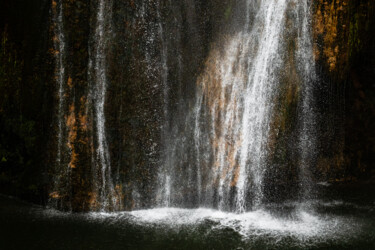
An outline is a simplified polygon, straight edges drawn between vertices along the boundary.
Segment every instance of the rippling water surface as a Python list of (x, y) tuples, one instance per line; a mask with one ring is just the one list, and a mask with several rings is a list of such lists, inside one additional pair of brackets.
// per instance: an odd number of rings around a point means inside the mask
[(109, 213), (90, 213), (70, 214), (48, 209), (22, 202), (13, 198), (0, 197), (0, 232), (1, 249), (299, 249), (303, 248), (314, 249), (375, 249), (375, 201), (361, 201), (357, 202), (345, 201), (340, 199), (331, 201), (312, 201), (308, 204), (286, 203), (279, 205), (270, 205), (264, 209), (240, 214), (230, 213), (204, 208), (195, 209), (161, 208), (129, 212)]

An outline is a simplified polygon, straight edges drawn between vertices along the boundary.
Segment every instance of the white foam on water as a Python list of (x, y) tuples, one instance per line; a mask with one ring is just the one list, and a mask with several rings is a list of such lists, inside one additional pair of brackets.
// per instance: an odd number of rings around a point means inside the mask
[(264, 210), (258, 210), (245, 213), (239, 214), (204, 208), (193, 209), (173, 208), (156, 208), (154, 209), (140, 210), (128, 212), (110, 213), (90, 213), (89, 218), (94, 219), (110, 220), (113, 223), (121, 223), (124, 219), (132, 223), (148, 227), (159, 226), (167, 228), (178, 228), (182, 226), (190, 226), (195, 227), (212, 221), (211, 230), (220, 230), (231, 229), (241, 235), (243, 239), (248, 239), (253, 237), (262, 236), (281, 237), (290, 236), (295, 237), (301, 240), (316, 239), (331, 239), (338, 238), (345, 241), (345, 235), (352, 235), (359, 230), (360, 225), (349, 218), (330, 216), (323, 216), (301, 210), (296, 210), (292, 215), (287, 218), (276, 216), (269, 212)]

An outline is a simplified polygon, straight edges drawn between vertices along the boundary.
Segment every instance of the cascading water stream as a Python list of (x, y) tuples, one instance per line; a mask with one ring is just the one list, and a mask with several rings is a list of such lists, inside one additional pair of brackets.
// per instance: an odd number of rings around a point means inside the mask
[(65, 68), (64, 64), (65, 48), (65, 41), (63, 19), (63, 7), (61, 1), (59, 1), (56, 11), (54, 19), (55, 19), (55, 48), (58, 52), (56, 55), (56, 77), (58, 85), (58, 135), (57, 158), (57, 164), (61, 164), (61, 160), (63, 137), (63, 120), (64, 94), (65, 90), (64, 86), (65, 78)]
[[(286, 1), (269, 1), (262, 3), (258, 15), (256, 22), (264, 25), (261, 35), (252, 33), (252, 35), (260, 36), (260, 44), (251, 68), (249, 72), (247, 83), (245, 87), (244, 106), (241, 129), (241, 139), (239, 167), (239, 175), (237, 185), (237, 199), (236, 210), (243, 213), (246, 209), (246, 190), (248, 171), (252, 172), (252, 186), (254, 190), (254, 205), (259, 206), (263, 197), (262, 185), (263, 175), (265, 171), (266, 144), (268, 139), (269, 126), (271, 117), (273, 92), (277, 87), (277, 80), (275, 74), (276, 69), (278, 65), (278, 48), (280, 44), (281, 33), (283, 29), (284, 16), (287, 5)], [(246, 167), (250, 162), (251, 168), (246, 171)], [(253, 41), (254, 37), (249, 37), (248, 40)], [(255, 25), (254, 29), (261, 30)]]
[[(168, 144), (170, 143), (169, 133), (170, 129), (170, 124), (168, 120), (169, 116), (169, 97), (168, 74), (168, 48), (167, 41), (165, 37), (165, 32), (163, 26), (161, 15), (161, 4), (159, 0), (156, 7), (157, 17), (158, 35), (160, 39), (161, 43), (161, 58), (160, 62), (161, 68), (161, 73), (163, 93), (163, 97), (164, 103), (163, 107), (164, 115), (163, 113), (164, 126), (162, 138), (163, 141)], [(161, 182), (164, 183), (164, 188), (161, 195), (162, 204), (167, 207), (170, 206), (171, 186), (171, 176), (170, 176), (172, 168), (171, 150), (164, 153), (165, 161), (165, 165), (163, 171), (162, 178)]]
[(55, 77), (58, 91), (57, 120), (57, 149), (56, 160), (57, 170), (53, 185), (53, 191), (49, 197), (54, 199), (60, 197), (61, 188), (62, 189), (68, 185), (69, 188), (71, 168), (64, 158), (70, 153), (66, 150), (65, 143), (67, 139), (67, 145), (71, 144), (69, 136), (66, 136), (65, 112), (66, 104), (66, 89), (65, 84), (67, 80), (65, 67), (66, 47), (66, 42), (63, 17), (64, 11), (62, 1), (59, 1), (54, 1), (52, 10), (54, 26), (54, 35), (55, 65)]
[[(214, 65), (207, 69), (199, 84), (201, 88), (200, 93), (208, 100), (204, 103), (199, 102), (203, 107), (197, 107), (197, 110), (201, 110), (208, 106), (210, 119), (209, 133), (214, 161), (214, 168), (209, 177), (213, 183), (217, 183), (217, 197), (219, 209), (230, 209), (228, 203), (231, 198), (231, 190), (235, 187), (236, 193), (234, 209), (238, 212), (243, 212), (247, 209), (246, 204), (249, 198), (254, 208), (261, 204), (263, 193), (263, 176), (266, 169), (267, 144), (273, 105), (272, 101), (275, 96), (278, 84), (277, 71), (282, 63), (279, 57), (280, 41), (282, 37), (287, 1), (261, 1), (257, 7), (251, 1), (247, 1), (247, 15), (254, 12), (253, 7), (257, 8), (252, 26), (250, 22), (252, 18), (248, 17), (243, 29), (226, 43), (224, 56), (213, 54)], [(196, 125), (196, 136), (200, 134), (203, 129)], [(251, 193), (250, 198), (247, 193)]]
[(315, 61), (313, 57), (312, 35), (310, 30), (311, 24), (310, 18), (308, 14), (310, 13), (311, 3), (307, 0), (300, 1), (297, 10), (299, 11), (298, 22), (302, 23), (299, 32), (297, 56), (301, 73), (303, 79), (302, 94), (302, 100), (300, 103), (301, 116), (300, 121), (299, 149), (300, 155), (300, 180), (302, 189), (301, 197), (303, 200), (311, 198), (312, 185), (312, 175), (310, 169), (314, 159), (317, 154), (317, 149), (315, 140), (316, 136), (316, 115), (313, 89), (313, 85), (316, 81), (315, 66)]
[[(187, 151), (195, 150), (191, 148), (191, 140), (195, 138), (191, 134), (192, 129), (190, 121), (196, 116), (186, 113), (186, 108), (189, 104), (188, 95), (186, 88), (187, 80), (190, 84), (194, 84), (194, 78), (190, 76), (188, 80), (185, 78), (186, 70), (184, 63), (186, 56), (183, 51), (187, 46), (183, 41), (186, 36), (191, 33), (195, 37), (190, 37), (190, 42), (196, 46), (188, 53), (196, 54), (200, 54), (199, 33), (197, 31), (196, 2), (189, 0), (185, 0), (178, 3), (173, 4), (169, 2), (158, 1), (156, 5), (157, 21), (157, 37), (160, 43), (159, 50), (159, 68), (163, 91), (163, 107), (161, 144), (163, 145), (161, 161), (162, 165), (158, 173), (158, 186), (156, 202), (158, 206), (174, 206), (181, 202), (188, 206), (196, 199), (201, 199), (197, 197), (187, 196), (185, 200), (181, 198), (181, 187), (191, 190), (190, 192), (200, 192), (201, 188), (199, 183), (195, 186), (197, 177), (200, 173), (195, 164), (190, 164)], [(184, 175), (183, 184), (176, 181)], [(193, 63), (193, 59), (189, 59), (188, 63)], [(180, 197), (176, 199), (176, 195)]]
[(105, 112), (105, 108), (106, 92), (108, 83), (107, 74), (107, 60), (108, 40), (111, 34), (111, 25), (112, 1), (99, 0), (98, 7), (96, 25), (94, 37), (94, 41), (95, 45), (93, 49), (93, 53), (90, 57), (89, 65), (91, 69), (89, 69), (89, 78), (91, 82), (91, 88), (90, 90), (91, 100), (94, 110), (94, 118), (96, 141), (96, 156), (94, 159), (93, 166), (95, 166), (95, 171), (100, 172), (100, 180), (96, 180), (95, 184), (99, 194), (98, 200), (102, 209), (114, 208), (118, 204), (114, 190), (111, 174), (111, 164), (107, 141), (105, 123), (106, 125)]

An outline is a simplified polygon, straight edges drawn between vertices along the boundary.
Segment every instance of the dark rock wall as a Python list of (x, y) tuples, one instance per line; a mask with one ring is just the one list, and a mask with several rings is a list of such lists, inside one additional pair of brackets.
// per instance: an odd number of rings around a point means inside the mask
[(317, 175), (321, 180), (341, 181), (361, 179), (368, 179), (374, 176), (374, 148), (375, 142), (374, 121), (375, 116), (374, 109), (374, 85), (373, 81), (375, 70), (374, 55), (375, 7), (373, 1), (362, 0), (358, 1), (342, 0), (321, 0), (314, 3), (314, 22), (315, 58), (318, 63), (320, 78), (320, 83), (317, 94), (321, 117), (320, 138), (321, 153), (317, 166)]
[(45, 195), (48, 178), (44, 173), (48, 167), (46, 159), (49, 157), (48, 146), (50, 138), (54, 136), (51, 125), (54, 105), (54, 84), (51, 80), (53, 73), (53, 59), (50, 54), (49, 49), (52, 43), (49, 34), (49, 22), (50, 2), (45, 0), (29, 1), (0, 1), (0, 37), (1, 41), (0, 48), (0, 132), (0, 159), (0, 188), (3, 193), (13, 194), (42, 203), (46, 201)]
[[(67, 189), (66, 199), (71, 202), (74, 210), (89, 210), (89, 205), (92, 175), (90, 170), (91, 162), (90, 142), (89, 137), (90, 122), (87, 117), (86, 110), (88, 95), (88, 54), (89, 56), (88, 46), (90, 34), (90, 21), (92, 17), (89, 1), (63, 1), (64, 15), (63, 15), (66, 44), (66, 48), (65, 69), (66, 79), (65, 116), (65, 121), (68, 135), (68, 150), (65, 159), (68, 160), (67, 165), (71, 168), (70, 185)], [(52, 147), (51, 151), (56, 151)], [(51, 4), (54, 5), (54, 0)]]

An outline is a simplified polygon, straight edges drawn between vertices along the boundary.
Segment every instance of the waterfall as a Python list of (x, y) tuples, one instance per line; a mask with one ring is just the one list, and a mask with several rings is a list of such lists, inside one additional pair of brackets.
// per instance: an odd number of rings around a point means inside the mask
[[(189, 66), (184, 65), (184, 60), (191, 55), (186, 55), (183, 50), (188, 46), (184, 44), (183, 37), (187, 37), (190, 33), (194, 35), (188, 39), (191, 44), (195, 46), (188, 51), (193, 55), (201, 53), (200, 48), (200, 36), (197, 30), (196, 2), (189, 0), (185, 0), (177, 3), (158, 1), (156, 5), (157, 21), (157, 33), (160, 44), (159, 48), (159, 67), (162, 90), (163, 108), (161, 142), (162, 147), (161, 154), (161, 166), (158, 172), (158, 182), (156, 202), (157, 206), (167, 207), (179, 205), (191, 207), (200, 198), (193, 195), (186, 195), (182, 194), (188, 190), (192, 193), (200, 192), (201, 188), (196, 186), (196, 181), (199, 171), (194, 164), (190, 163), (189, 152), (194, 149), (191, 148), (191, 143), (195, 138), (192, 134), (191, 120), (195, 117), (186, 111), (186, 107), (190, 106), (189, 95), (186, 90), (186, 85), (190, 87), (195, 85), (193, 76), (189, 76), (189, 80), (184, 77)], [(192, 64), (194, 59), (191, 59), (186, 62)]]
[(55, 78), (57, 85), (57, 93), (58, 91), (57, 100), (58, 103), (57, 108), (57, 142), (56, 165), (56, 171), (53, 186), (53, 190), (50, 194), (50, 198), (56, 199), (61, 197), (61, 190), (69, 186), (71, 169), (65, 158), (66, 156), (66, 151), (65, 143), (67, 139), (69, 146), (69, 138), (66, 134), (65, 118), (66, 100), (66, 89), (65, 84), (67, 80), (65, 67), (66, 47), (66, 43), (64, 26), (63, 13), (64, 13), (62, 1), (52, 1), (52, 6), (53, 34), (55, 62)]
[[(92, 173), (85, 191), (90, 192), (85, 198), (92, 210), (120, 210), (126, 206), (130, 209), (151, 206), (209, 207), (240, 213), (260, 208), (268, 201), (269, 175), (278, 170), (273, 158), (281, 120), (280, 102), (287, 98), (282, 90), (291, 86), (284, 83), (294, 81), (297, 117), (289, 120), (295, 124), (287, 136), (292, 137), (295, 145), (281, 145), (297, 152), (297, 171), (300, 196), (304, 199), (308, 198), (313, 187), (311, 170), (313, 166), (317, 148), (315, 140), (316, 115), (313, 91), (315, 76), (310, 26), (310, 0), (248, 0), (231, 4), (229, 10), (244, 18), (227, 20), (224, 34), (215, 36), (215, 41), (207, 50), (207, 55), (200, 47), (198, 21), (196, 2), (188, 0), (177, 3), (145, 0), (138, 3), (129, 3), (132, 14), (129, 20), (125, 18), (126, 28), (120, 35), (129, 31), (135, 36), (126, 49), (126, 56), (135, 54), (133, 59), (125, 60), (137, 75), (122, 75), (118, 79), (129, 77), (141, 81), (148, 89), (144, 92), (136, 86), (125, 88), (125, 99), (131, 94), (138, 94), (132, 101), (138, 106), (141, 101), (157, 103), (141, 104), (148, 111), (135, 109), (128, 117), (121, 103), (120, 114), (124, 119), (117, 119), (115, 112), (108, 112), (107, 106), (113, 110), (113, 104), (108, 98), (112, 86), (123, 84), (112, 80), (114, 60), (111, 51), (117, 29), (112, 26), (117, 14), (113, 9), (113, 1), (97, 0), (91, 5), (93, 12), (88, 50), (87, 88), (81, 92), (89, 94), (86, 102), (74, 97), (75, 87), (63, 64), (66, 56), (62, 1), (53, 6), (55, 39), (56, 81), (58, 86), (57, 125), (57, 167), (65, 174), (57, 173), (53, 196), (58, 197), (64, 183), (64, 194), (74, 193), (69, 185), (71, 167), (64, 163), (70, 151), (63, 146), (72, 144), (65, 122), (74, 121), (76, 135), (81, 124), (76, 125), (76, 113), (82, 111), (81, 106), (87, 107), (84, 122), (92, 126), (84, 131), (91, 138), (81, 140), (90, 149), (78, 151), (92, 159), (87, 167)], [(134, 154), (139, 149), (147, 151), (133, 162), (131, 156), (125, 156), (127, 164), (140, 163), (127, 169), (121, 169), (124, 162), (115, 158), (126, 149), (118, 148), (114, 154), (111, 143), (114, 133), (107, 134), (108, 126), (105, 118), (109, 116), (119, 124), (128, 123), (125, 127), (130, 130), (137, 126), (144, 126), (139, 131), (145, 132), (147, 137), (138, 148), (134, 142), (129, 142)], [(75, 113), (74, 106), (68, 108), (67, 96), (80, 105), (80, 110)], [(112, 163), (119, 166), (115, 183), (111, 167)], [(133, 132), (119, 129), (121, 145), (125, 144), (121, 133)], [(88, 177), (77, 170), (79, 182)], [(150, 117), (150, 109), (158, 117), (156, 122)], [(285, 68), (292, 68), (296, 75), (290, 76)], [(159, 169), (149, 169), (156, 161)], [(202, 61), (202, 65), (195, 66), (187, 65)], [(192, 51), (202, 57), (195, 61), (191, 61), (197, 56)], [(140, 178), (148, 184), (136, 183)], [(80, 157), (76, 151), (71, 150), (75, 157)], [(144, 154), (153, 159), (143, 159)], [(151, 126), (146, 125), (149, 121), (154, 122)]]
[[(248, 70), (248, 77), (247, 82), (244, 86), (243, 107), (243, 111), (239, 136), (241, 143), (240, 147), (239, 166), (239, 172), (237, 184), (237, 199), (236, 210), (242, 212), (246, 210), (245, 200), (246, 200), (246, 190), (248, 171), (252, 172), (251, 173), (252, 188), (254, 189), (254, 204), (259, 205), (262, 198), (262, 182), (265, 169), (266, 145), (268, 137), (269, 127), (271, 116), (272, 101), (273, 93), (277, 87), (277, 79), (275, 74), (278, 64), (278, 48), (280, 45), (280, 37), (283, 26), (285, 10), (287, 5), (285, 1), (267, 1), (262, 4), (258, 13), (254, 27), (257, 32), (255, 33), (256, 38), (254, 37), (254, 33), (250, 32), (250, 37), (245, 36), (245, 40), (252, 41), (259, 39), (260, 43), (254, 58), (250, 59), (253, 63), (252, 67)], [(262, 32), (256, 25), (264, 25)], [(249, 163), (251, 167), (249, 170), (246, 169)]]
[(108, 86), (107, 71), (107, 63), (108, 41), (111, 36), (111, 25), (112, 3), (111, 1), (99, 0), (97, 9), (96, 24), (93, 39), (95, 45), (92, 49), (92, 54), (90, 54), (89, 69), (89, 82), (90, 88), (89, 92), (94, 115), (93, 119), (95, 126), (94, 130), (96, 141), (95, 156), (93, 156), (94, 182), (98, 195), (98, 201), (102, 209), (114, 208), (118, 203), (115, 193), (111, 174), (111, 163), (107, 140), (106, 131), (105, 107), (107, 84)]
[(58, 135), (57, 158), (57, 164), (60, 164), (61, 160), (63, 138), (63, 120), (64, 94), (65, 90), (64, 86), (65, 78), (65, 67), (64, 63), (65, 49), (65, 43), (63, 19), (63, 8), (62, 3), (60, 0), (57, 7), (54, 11), (55, 27), (55, 36), (54, 40), (55, 46), (55, 50), (59, 52), (56, 55), (56, 77), (58, 85)]
[[(183, 195), (187, 201), (191, 195), (196, 197), (195, 206), (215, 207), (221, 210), (232, 210), (240, 213), (261, 207), (265, 201), (265, 173), (277, 171), (270, 162), (272, 147), (271, 135), (277, 133), (274, 125), (278, 105), (276, 100), (280, 99), (283, 78), (293, 79), (282, 72), (284, 67), (295, 67), (300, 81), (299, 118), (299, 138), (296, 142), (295, 149), (300, 155), (299, 167), (300, 189), (307, 194), (311, 183), (310, 171), (314, 149), (314, 124), (313, 99), (314, 68), (309, 20), (310, 12), (309, 1), (266, 0), (262, 1), (246, 1), (245, 12), (246, 17), (237, 32), (222, 39), (223, 48), (213, 48), (207, 58), (204, 71), (198, 79), (194, 108), (186, 114), (186, 123), (191, 125), (176, 137), (175, 141), (183, 141), (190, 136), (194, 137), (192, 145), (184, 149), (186, 158), (175, 156), (172, 142), (168, 144), (172, 164), (168, 170), (168, 175), (166, 179), (169, 186), (164, 185), (165, 190), (175, 189), (178, 194), (171, 193), (169, 198), (175, 204), (185, 204), (176, 197)], [(196, 171), (194, 184), (197, 188), (195, 193), (180, 194), (189, 188), (188, 176), (178, 174), (190, 159), (193, 163), (188, 168)], [(290, 39), (296, 40), (296, 51), (292, 55), (295, 64), (286, 61), (286, 55), (291, 52), (285, 46)], [(288, 32), (297, 36), (288, 37)], [(291, 26), (291, 20), (297, 23)], [(184, 147), (181, 142), (178, 147)]]
[(267, 145), (273, 109), (273, 100), (277, 91), (279, 82), (277, 71), (282, 63), (279, 55), (287, 5), (287, 1), (272, 1), (261, 1), (259, 6), (254, 6), (252, 0), (247, 2), (246, 11), (247, 15), (254, 12), (254, 7), (256, 14), (252, 26), (249, 22), (252, 18), (248, 17), (245, 24), (240, 32), (226, 42), (224, 54), (215, 51), (212, 55), (212, 65), (207, 65), (206, 72), (198, 84), (202, 87), (197, 91), (207, 100), (203, 103), (199, 99), (197, 110), (208, 108), (211, 124), (206, 129), (196, 125), (197, 137), (203, 129), (210, 134), (211, 150), (213, 157), (213, 163), (212, 172), (208, 174), (212, 183), (216, 183), (218, 205), (219, 209), (229, 209), (228, 202), (231, 198), (233, 187), (236, 191), (235, 204), (231, 206), (238, 212), (247, 211), (246, 202), (249, 198), (254, 208), (261, 204), (263, 196), (263, 176), (267, 167), (266, 161), (267, 153)]
[(316, 136), (317, 117), (316, 116), (313, 87), (316, 82), (315, 63), (313, 56), (313, 52), (311, 28), (311, 22), (309, 14), (310, 13), (311, 3), (307, 0), (299, 1), (298, 16), (298, 22), (302, 24), (299, 31), (297, 56), (301, 74), (303, 79), (302, 94), (302, 100), (300, 103), (300, 111), (301, 115), (300, 122), (299, 148), (300, 154), (300, 176), (302, 189), (301, 198), (304, 199), (308, 199), (311, 194), (312, 188), (312, 175), (310, 170), (317, 153), (317, 148), (315, 140)]
[[(169, 69), (168, 66), (168, 46), (166, 37), (162, 21), (161, 12), (161, 4), (159, 0), (156, 7), (157, 16), (157, 20), (158, 36), (161, 42), (160, 61), (161, 74), (163, 93), (163, 109), (164, 113), (163, 115), (164, 125), (162, 137), (162, 141), (167, 144), (171, 144), (170, 136), (169, 109), (169, 97), (168, 74)], [(164, 153), (165, 165), (160, 177), (159, 176), (160, 182), (164, 184), (160, 192), (162, 206), (170, 206), (171, 188), (171, 173), (173, 165), (172, 158), (171, 160), (172, 149)]]

